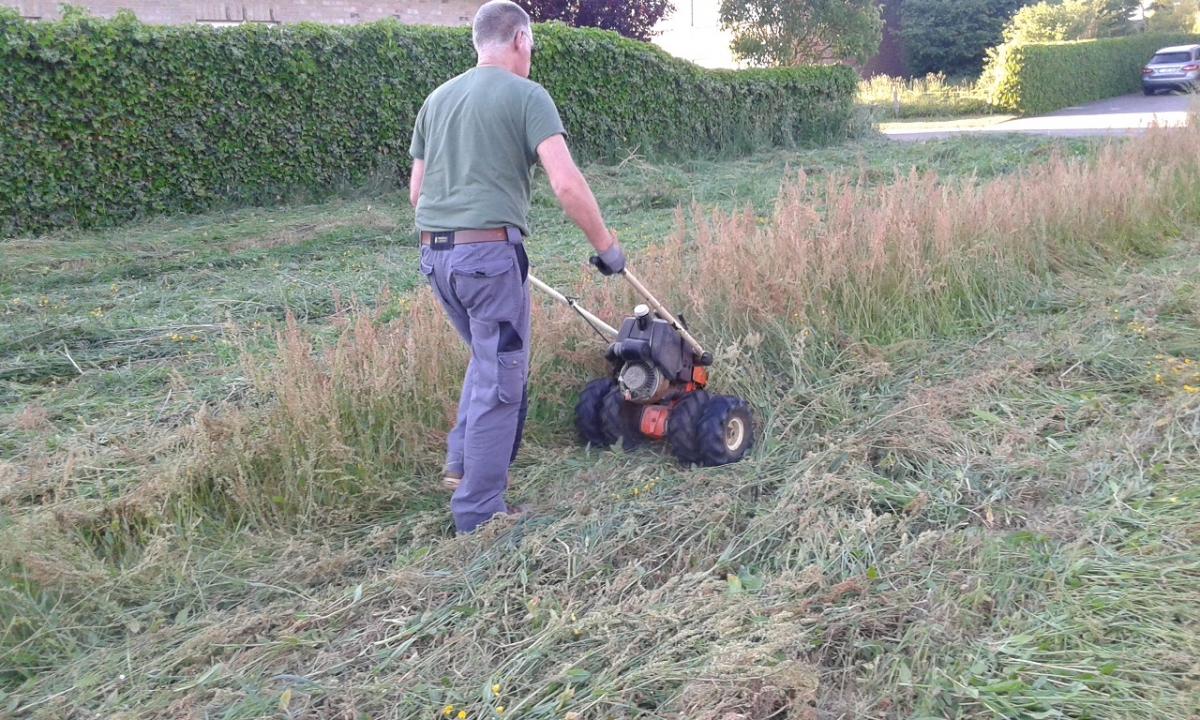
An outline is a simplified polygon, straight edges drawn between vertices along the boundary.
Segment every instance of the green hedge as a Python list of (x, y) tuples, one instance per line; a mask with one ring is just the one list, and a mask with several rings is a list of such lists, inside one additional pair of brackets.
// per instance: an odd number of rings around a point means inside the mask
[[(409, 166), (407, 149), (416, 110), (433, 87), (475, 64), (468, 29), (407, 26), (391, 21), (348, 27), (312, 25), (215, 29), (203, 26), (162, 27), (141, 24), (128, 13), (107, 21), (73, 13), (56, 23), (26, 23), (12, 9), (0, 9), (0, 234), (26, 233), (62, 226), (107, 224), (150, 213), (200, 210), (225, 202), (266, 202), (297, 191), (320, 193), (361, 184), (374, 177), (405, 180)], [(557, 100), (577, 157), (604, 160), (632, 147), (649, 156), (695, 156), (814, 141), (845, 133), (857, 84), (853, 71), (842, 66), (785, 70), (707, 71), (671, 57), (655, 47), (606, 32), (545, 25), (534, 30), (540, 47), (533, 74)]]
[(1086, 102), (1140, 91), (1141, 69), (1159, 48), (1200, 42), (1200, 36), (1181, 34), (1141, 34), (1125, 37), (1075, 42), (1002, 45), (995, 50), (985, 77), (991, 77), (989, 102), (1004, 109), (1024, 114), (1039, 114)]

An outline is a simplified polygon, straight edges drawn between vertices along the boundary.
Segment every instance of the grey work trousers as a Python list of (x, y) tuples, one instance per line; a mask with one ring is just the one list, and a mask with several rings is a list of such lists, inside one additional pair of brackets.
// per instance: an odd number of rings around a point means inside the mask
[(463, 381), (456, 422), (447, 439), (446, 471), (462, 473), (462, 479), (450, 502), (457, 529), (461, 533), (469, 532), (496, 514), (508, 511), (503, 496), (507, 486), (508, 468), (519, 450), (528, 403), (527, 386), (530, 326), (530, 298), (527, 280), (528, 262), (522, 243), (509, 241), (465, 244), (442, 250), (420, 247), (420, 268), (454, 328), (470, 348), (470, 359)]

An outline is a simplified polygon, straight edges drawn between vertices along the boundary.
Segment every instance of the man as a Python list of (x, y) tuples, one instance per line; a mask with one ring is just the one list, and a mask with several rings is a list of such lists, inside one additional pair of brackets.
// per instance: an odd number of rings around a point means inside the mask
[(418, 115), (410, 149), (413, 161), (410, 195), (421, 237), (420, 266), (454, 328), (469, 346), (472, 354), (463, 382), (456, 424), (449, 434), (444, 484), (455, 491), (450, 504), (459, 533), (469, 532), (498, 513), (512, 513), (503, 500), (508, 468), (519, 447), (526, 410), (530, 323), (528, 263), (522, 239), (529, 234), (530, 182), (534, 163), (540, 161), (565, 212), (578, 225), (598, 254), (592, 261), (604, 275), (624, 270), (625, 255), (604, 223), (591, 190), (570, 155), (557, 109), (545, 89), (528, 79), (534, 44), (529, 15), (512, 1), (493, 0), (480, 7), (473, 24), (473, 41), (479, 59), (476, 67), (440, 86), (426, 99)]

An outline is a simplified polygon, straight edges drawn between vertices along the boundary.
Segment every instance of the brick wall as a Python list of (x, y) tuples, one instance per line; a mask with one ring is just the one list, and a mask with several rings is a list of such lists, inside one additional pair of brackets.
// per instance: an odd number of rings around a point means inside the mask
[[(141, 21), (153, 24), (180, 24), (200, 22), (218, 24), (249, 22), (290, 23), (310, 21), (332, 24), (353, 24), (393, 17), (406, 24), (461, 25), (469, 23), (485, 0), (280, 0), (257, 2), (225, 2), (174, 0), (75, 0), (69, 4), (87, 8), (92, 16), (111, 17), (120, 7), (132, 10)], [(56, 7), (61, 0), (0, 0), (0, 6), (17, 7), (23, 16), (30, 19), (51, 20), (59, 16)]]

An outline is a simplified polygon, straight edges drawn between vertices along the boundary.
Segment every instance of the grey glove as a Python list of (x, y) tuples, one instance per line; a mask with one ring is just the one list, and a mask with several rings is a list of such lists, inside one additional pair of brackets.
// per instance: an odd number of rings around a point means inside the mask
[(609, 247), (590, 258), (590, 263), (602, 274), (606, 276), (623, 271), (626, 264), (626, 259), (623, 251), (615, 239)]

